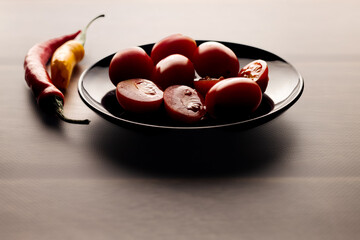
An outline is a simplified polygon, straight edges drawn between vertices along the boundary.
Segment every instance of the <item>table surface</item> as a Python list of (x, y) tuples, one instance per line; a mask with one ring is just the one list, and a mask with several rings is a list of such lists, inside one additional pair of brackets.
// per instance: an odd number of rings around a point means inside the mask
[[(359, 1), (266, 0), (244, 1), (229, 0), (127, 1), (50, 1), (0, 0), (0, 73), (2, 86), (0, 90), (0, 239), (7, 239), (268, 239), (303, 239), (352, 240), (359, 236), (360, 210), (360, 94), (360, 34)], [(147, 132), (121, 127), (105, 120), (86, 106), (77, 92), (77, 84), (80, 74), (96, 61), (123, 48), (155, 42), (171, 33), (182, 33), (197, 39), (208, 39), (240, 43), (261, 48), (277, 54), (295, 66), (305, 79), (305, 89), (299, 101), (279, 117), (254, 129), (208, 132)], [(69, 88), (66, 92), (65, 114), (74, 118), (90, 118), (91, 124), (84, 126), (64, 123), (42, 112), (38, 107), (30, 90), (24, 80), (23, 59), (29, 48), (36, 43), (80, 29), (92, 18), (102, 12), (107, 16), (90, 26), (85, 47), (86, 56), (76, 68)]]

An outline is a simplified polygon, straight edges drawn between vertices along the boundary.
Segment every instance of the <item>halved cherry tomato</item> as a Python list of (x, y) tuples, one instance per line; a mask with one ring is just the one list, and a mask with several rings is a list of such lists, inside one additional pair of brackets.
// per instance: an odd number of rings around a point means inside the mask
[(260, 104), (262, 99), (262, 93), (260, 87), (252, 80), (247, 78), (233, 77), (235, 78), (230, 78), (220, 81), (211, 88), (207, 94), (205, 100), (205, 104), (207, 112), (214, 118), (245, 117), (256, 110)]
[(117, 52), (113, 57), (110, 63), (109, 68), (109, 76), (111, 80), (115, 86), (121, 81), (129, 79), (139, 78), (150, 79), (154, 66), (153, 62), (149, 55), (145, 51), (145, 50), (139, 47), (132, 47), (130, 48), (124, 49)]
[(153, 72), (151, 79), (154, 83), (158, 85), (161, 89), (165, 90), (168, 87), (172, 85), (185, 85), (192, 86), (194, 79), (195, 75), (195, 71), (192, 63), (189, 59), (182, 55), (178, 54), (173, 54), (163, 59), (158, 63), (156, 65)]
[(207, 93), (210, 89), (213, 86), (220, 81), (224, 79), (223, 77), (218, 78), (214, 78), (206, 77), (205, 78), (195, 79), (194, 82), (194, 86), (197, 91), (203, 96), (205, 97)]
[(225, 78), (232, 77), (236, 77), (239, 71), (240, 65), (237, 57), (235, 53), (229, 48), (223, 44), (218, 42), (208, 41), (210, 42), (205, 42), (199, 45), (195, 52), (194, 51), (193, 61), (196, 72), (202, 77), (208, 76), (214, 78), (224, 77)]
[(195, 123), (200, 121), (205, 116), (206, 112), (204, 105), (204, 101), (202, 97), (196, 90), (184, 85), (174, 85), (167, 88), (164, 92), (164, 104), (166, 111), (171, 118), (177, 121), (187, 123)]
[(240, 77), (244, 77), (249, 78), (255, 81), (260, 87), (263, 93), (266, 89), (268, 84), (269, 79), (268, 74), (268, 66), (266, 61), (262, 60), (256, 60), (251, 62), (245, 66), (241, 69), (238, 75)]
[(194, 52), (196, 50), (197, 46), (195, 40), (187, 36), (180, 34), (173, 34), (171, 35), (166, 37), (162, 39), (153, 46), (151, 53), (151, 57), (154, 63), (155, 64), (156, 64), (161, 60), (170, 55), (175, 54), (180, 54), (185, 56), (191, 60)]
[(161, 106), (163, 101), (163, 91), (158, 88), (152, 81), (145, 79), (128, 79), (130, 80), (125, 80), (118, 83), (116, 89), (116, 97), (120, 105), (127, 111), (135, 113), (145, 113), (154, 112), (158, 110)]

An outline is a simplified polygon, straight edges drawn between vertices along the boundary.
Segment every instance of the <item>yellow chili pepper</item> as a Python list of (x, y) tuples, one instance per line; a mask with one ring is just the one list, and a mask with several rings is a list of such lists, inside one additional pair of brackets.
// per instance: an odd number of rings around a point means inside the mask
[(70, 40), (65, 43), (58, 48), (54, 53), (52, 57), (50, 67), (51, 75), (51, 79), (53, 83), (56, 87), (60, 89), (65, 90), (69, 85), (73, 70), (76, 64), (82, 60), (85, 54), (84, 46), (86, 38), (86, 32), (91, 23), (98, 18), (105, 16), (103, 14), (98, 16), (89, 22), (85, 28), (81, 32), (74, 40)]

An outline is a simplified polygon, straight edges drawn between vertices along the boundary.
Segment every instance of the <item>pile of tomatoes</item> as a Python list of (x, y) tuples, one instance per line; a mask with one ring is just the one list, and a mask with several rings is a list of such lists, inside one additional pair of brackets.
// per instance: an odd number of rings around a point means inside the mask
[(175, 34), (164, 38), (153, 46), (150, 56), (141, 47), (134, 47), (121, 50), (114, 55), (109, 66), (109, 78), (116, 87), (116, 97), (123, 110), (133, 113), (140, 114), (154, 113), (164, 107), (169, 117), (177, 121), (192, 124), (200, 121), (208, 116), (212, 118), (229, 118), (248, 115), (256, 110), (259, 106), (269, 81), (267, 63), (263, 60), (256, 60), (241, 68), (237, 56), (231, 49), (219, 42), (209, 41), (198, 45), (193, 38), (179, 34)]

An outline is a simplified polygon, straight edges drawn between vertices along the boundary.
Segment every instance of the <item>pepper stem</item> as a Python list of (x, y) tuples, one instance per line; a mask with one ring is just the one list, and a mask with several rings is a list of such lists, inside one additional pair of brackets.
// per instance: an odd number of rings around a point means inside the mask
[(60, 119), (68, 123), (77, 124), (89, 124), (90, 122), (90, 120), (86, 119), (80, 120), (74, 119), (70, 119), (66, 117), (65, 116), (63, 113), (63, 102), (61, 98), (55, 96), (52, 100), (51, 102), (52, 106), (50, 106), (50, 107)]
[(93, 22), (97, 19), (101, 17), (105, 17), (105, 15), (103, 14), (100, 15), (91, 20), (86, 26), (80, 33), (76, 38), (75, 40), (79, 41), (84, 47), (86, 39), (86, 34), (87, 30), (92, 23)]

